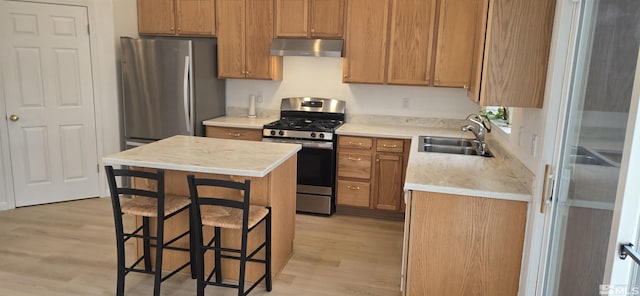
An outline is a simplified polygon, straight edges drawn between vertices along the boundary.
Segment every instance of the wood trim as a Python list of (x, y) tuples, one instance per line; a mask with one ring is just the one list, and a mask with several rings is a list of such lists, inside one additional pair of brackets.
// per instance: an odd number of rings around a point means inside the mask
[(489, 4), (488, 0), (479, 0), (475, 23), (476, 25), (473, 56), (472, 58), (471, 69), (467, 91), (467, 96), (474, 102), (479, 103), (483, 77), (484, 57), (487, 48), (485, 44), (489, 8)]

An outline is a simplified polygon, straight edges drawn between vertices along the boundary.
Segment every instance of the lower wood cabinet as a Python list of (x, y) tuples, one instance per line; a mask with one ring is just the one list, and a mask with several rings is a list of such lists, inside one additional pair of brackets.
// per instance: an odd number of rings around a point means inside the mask
[(427, 192), (413, 191), (409, 196), (405, 217), (405, 243), (403, 279), (404, 295), (408, 296), (439, 295), (461, 295), (512, 296), (518, 295), (519, 279), (526, 222), (527, 206), (526, 202)]
[(206, 136), (212, 138), (233, 139), (237, 140), (262, 141), (262, 129), (256, 129), (234, 128), (220, 127), (210, 126), (206, 126)]
[(343, 206), (356, 207), (366, 209), (400, 212), (404, 209), (402, 199), (404, 178), (408, 156), (409, 140), (365, 137), (339, 136), (338, 142), (337, 187), (337, 206)]

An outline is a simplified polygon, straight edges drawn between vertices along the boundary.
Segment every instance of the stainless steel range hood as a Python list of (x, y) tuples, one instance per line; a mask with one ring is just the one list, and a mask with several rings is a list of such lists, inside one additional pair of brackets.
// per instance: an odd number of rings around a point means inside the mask
[(343, 40), (315, 39), (287, 39), (279, 38), (273, 40), (272, 46), (270, 51), (271, 55), (278, 56), (303, 56), (326, 57), (342, 57)]

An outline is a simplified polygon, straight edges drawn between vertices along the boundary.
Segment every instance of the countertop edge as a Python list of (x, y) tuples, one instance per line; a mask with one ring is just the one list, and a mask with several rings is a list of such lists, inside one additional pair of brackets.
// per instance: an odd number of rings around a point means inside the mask
[(532, 201), (532, 195), (530, 194), (487, 191), (473, 189), (441, 186), (410, 183), (404, 183), (404, 191), (412, 190), (417, 191), (422, 191), (458, 195), (462, 195), (474, 197), (487, 198), (524, 202), (528, 203)]
[(372, 137), (381, 137), (385, 138), (402, 139), (411, 139), (415, 135), (401, 134), (382, 133), (364, 132), (344, 131), (340, 131), (340, 129), (339, 129), (335, 131), (337, 135), (351, 136)]
[(157, 162), (130, 160), (124, 160), (105, 157), (102, 158), (103, 165), (122, 165), (146, 167), (150, 168), (182, 171), (204, 173), (218, 174), (253, 177), (264, 177), (286, 161), (296, 154), (302, 149), (301, 145), (297, 145), (296, 149), (294, 149), (268, 167), (264, 171), (249, 170), (218, 168), (210, 168), (192, 165), (179, 165)]
[(221, 117), (213, 118), (202, 121), (202, 125), (207, 126), (218, 127), (237, 128), (254, 129), (258, 130), (263, 129), (263, 125), (273, 122), (279, 119), (276, 117), (264, 117), (250, 118), (246, 116), (223, 116)]

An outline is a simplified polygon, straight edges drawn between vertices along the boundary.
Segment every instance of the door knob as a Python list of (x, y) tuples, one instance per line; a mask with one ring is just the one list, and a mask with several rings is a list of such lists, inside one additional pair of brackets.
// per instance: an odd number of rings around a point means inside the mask
[(18, 116), (14, 114), (10, 115), (9, 119), (12, 121), (14, 121), (14, 122), (19, 120), (19, 116)]

